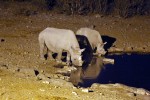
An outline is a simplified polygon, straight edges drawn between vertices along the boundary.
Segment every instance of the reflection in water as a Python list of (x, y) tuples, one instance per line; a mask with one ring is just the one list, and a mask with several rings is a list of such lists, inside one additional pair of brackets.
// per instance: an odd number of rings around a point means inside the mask
[(77, 70), (72, 72), (70, 76), (70, 80), (73, 84), (77, 86), (78, 85), (83, 85), (88, 82), (84, 82), (84, 79), (96, 79), (98, 77), (102, 67), (102, 58), (99, 58), (93, 57), (93, 53), (92, 49), (88, 40), (85, 36), (77, 35), (76, 36), (78, 41), (81, 49), (85, 48), (85, 50), (82, 55), (83, 55), (82, 59), (84, 60), (83, 66), (78, 68), (77, 69)]
[(150, 55), (146, 54), (132, 54), (130, 55), (125, 54), (121, 55), (115, 55), (107, 56), (107, 58), (111, 58), (115, 60), (115, 65), (107, 64), (103, 66), (102, 62), (102, 58), (99, 58), (93, 57), (91, 61), (91, 64), (87, 66), (83, 66), (83, 68), (80, 67), (78, 70), (72, 73), (71, 74), (70, 81), (75, 85), (79, 85), (84, 87), (88, 87), (92, 85), (94, 83), (106, 84), (111, 83), (119, 83), (134, 87), (148, 89), (146, 90), (150, 90)]
[[(83, 54), (83, 58), (84, 62), (83, 66), (78, 68), (78, 70), (71, 73), (70, 80), (73, 84), (77, 86), (77, 85), (85, 87), (89, 87), (90, 86), (94, 83), (100, 83), (104, 84), (113, 83), (121, 83), (126, 85), (140, 88), (144, 88), (148, 90), (150, 90), (150, 54), (134, 54), (126, 55), (128, 54), (117, 55), (113, 55), (107, 56), (105, 57), (113, 59), (115, 60), (115, 64), (113, 65), (109, 64), (103, 65), (102, 60), (102, 58), (97, 58), (92, 56), (92, 50), (86, 37), (77, 35), (77, 38), (81, 49), (84, 48), (86, 48), (85, 52)], [(106, 67), (103, 67), (104, 66)]]
[[(95, 80), (96, 82), (96, 80), (100, 73), (103, 68), (102, 58), (93, 57), (90, 64), (88, 64), (88, 66), (79, 67), (77, 70), (72, 72), (70, 76), (70, 81), (76, 86), (78, 85), (83, 86), (87, 86), (91, 85)], [(86, 81), (86, 80), (90, 80), (91, 81)]]
[[(81, 49), (85, 48), (85, 50), (82, 54), (83, 57), (82, 58), (84, 61), (83, 66), (78, 68), (77, 69), (77, 70), (72, 72), (70, 76), (70, 80), (75, 86), (79, 85), (82, 86), (86, 86), (86, 85), (88, 86), (93, 83), (94, 80), (98, 77), (100, 73), (102, 68), (103, 68), (102, 58), (93, 57), (93, 51), (88, 40), (85, 36), (80, 35), (76, 35), (78, 41)], [(91, 80), (87, 82), (86, 81), (86, 80)]]

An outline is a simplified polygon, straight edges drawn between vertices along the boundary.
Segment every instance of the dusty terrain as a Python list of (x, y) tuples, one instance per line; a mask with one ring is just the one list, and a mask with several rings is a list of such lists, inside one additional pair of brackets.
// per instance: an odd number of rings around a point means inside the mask
[[(116, 38), (116, 40), (113, 44), (113, 46), (107, 51), (112, 52), (120, 52), (124, 51), (131, 52), (141, 52), (150, 53), (150, 16), (136, 16), (131, 18), (125, 19), (121, 18), (118, 16), (103, 16), (96, 14), (95, 15), (83, 16), (72, 15), (70, 16), (61, 14), (57, 14), (53, 12), (49, 12), (45, 11), (41, 12), (35, 12), (33, 8), (27, 15), (27, 12), (22, 12), (15, 7), (18, 6), (22, 6), (21, 4), (17, 5), (10, 5), (1, 3), (0, 8), (0, 99), (3, 100), (150, 100), (150, 97), (148, 91), (141, 89), (137, 89), (132, 87), (128, 87), (124, 85), (116, 84), (95, 84), (88, 88), (89, 92), (84, 89), (75, 87), (69, 82), (67, 82), (69, 78), (60, 74), (56, 74), (58, 70), (62, 70), (55, 61), (45, 60), (47, 61), (41, 61), (39, 58), (39, 51), (38, 36), (39, 32), (48, 27), (54, 27), (61, 28), (70, 29), (74, 31), (81, 27), (85, 27), (91, 25), (96, 25), (96, 29), (103, 35), (111, 37)], [(57, 65), (58, 67), (54, 67)]]

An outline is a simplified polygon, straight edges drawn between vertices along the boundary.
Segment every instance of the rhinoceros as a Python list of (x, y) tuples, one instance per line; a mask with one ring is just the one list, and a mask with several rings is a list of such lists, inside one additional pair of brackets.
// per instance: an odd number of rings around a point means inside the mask
[(61, 61), (62, 53), (63, 51), (67, 52), (67, 63), (70, 63), (70, 57), (72, 62), (72, 63), (77, 66), (82, 66), (83, 62), (82, 57), (82, 55), (81, 55), (84, 50), (85, 49), (80, 49), (79, 44), (75, 35), (73, 31), (68, 29), (61, 29), (50, 27), (49, 27), (45, 29), (41, 32), (40, 32), (39, 36), (38, 40), (39, 38), (40, 51), (40, 55), (41, 59), (45, 59), (44, 56), (43, 51), (44, 53), (44, 47), (46, 47), (47, 48), (48, 56), (49, 57), (52, 59), (52, 53), (56, 53), (58, 54), (57, 59), (59, 61)]
[(93, 50), (93, 52), (96, 48), (96, 53), (94, 54), (99, 55), (105, 55), (106, 51), (104, 49), (104, 45), (108, 42), (103, 43), (101, 36), (99, 32), (95, 30), (90, 28), (85, 27), (83, 28), (79, 28), (81, 29), (77, 30), (76, 34), (78, 35), (82, 35), (87, 37)]

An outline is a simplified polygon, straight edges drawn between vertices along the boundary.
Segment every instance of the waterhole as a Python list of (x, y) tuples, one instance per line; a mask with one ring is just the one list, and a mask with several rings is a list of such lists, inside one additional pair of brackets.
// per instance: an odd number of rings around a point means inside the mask
[(139, 88), (143, 88), (149, 90), (150, 90), (150, 54), (138, 54), (132, 53), (134, 54), (126, 54), (114, 55), (110, 55), (106, 56), (106, 58), (110, 58), (115, 60), (115, 63), (113, 64), (103, 64), (102, 61), (103, 58), (99, 58), (95, 57), (92, 58), (90, 64), (87, 65), (89, 66), (83, 66), (82, 68), (78, 68), (78, 70), (74, 72), (73, 71), (70, 78), (74, 83), (72, 84), (77, 85), (79, 85), (83, 87), (88, 87), (92, 85), (94, 83), (106, 84), (111, 83), (118, 83), (125, 84), (125, 85)]
[[(70, 81), (76, 86), (89, 87), (94, 83), (107, 84), (111, 83), (113, 84), (118, 83), (123, 84), (129, 86), (140, 88), (144, 88), (145, 89), (150, 90), (150, 54), (141, 54), (137, 53), (123, 54), (108, 54), (104, 57), (107, 58), (114, 59), (115, 63), (113, 64), (103, 64), (103, 57), (95, 57), (92, 55), (93, 53), (92, 49), (87, 38), (84, 36), (76, 35), (77, 38), (81, 49), (85, 48), (85, 50), (82, 55), (83, 55), (82, 59), (84, 60), (83, 66), (78, 68), (76, 71), (72, 71), (70, 77)], [(110, 37), (106, 36), (102, 38), (104, 39), (102, 40), (107, 41), (107, 44), (105, 49), (107, 50), (107, 48), (111, 47), (115, 40), (117, 39)]]

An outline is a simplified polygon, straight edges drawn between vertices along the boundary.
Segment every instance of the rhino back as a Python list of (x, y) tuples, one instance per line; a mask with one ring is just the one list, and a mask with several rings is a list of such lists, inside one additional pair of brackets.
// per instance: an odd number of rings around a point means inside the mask
[(102, 40), (99, 32), (95, 30), (88, 28), (80, 28), (77, 32), (76, 34), (81, 35), (83, 35), (87, 37), (89, 41), (91, 46), (93, 47), (91, 48), (95, 48), (97, 44), (98, 43), (102, 43)]
[(71, 46), (75, 47), (79, 47), (79, 45), (75, 36), (74, 32), (70, 30), (64, 29), (51, 28), (47, 28), (41, 32), (39, 36), (39, 37), (43, 38), (47, 47), (53, 51), (53, 52), (58, 50), (60, 49), (69, 50)]

